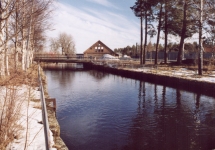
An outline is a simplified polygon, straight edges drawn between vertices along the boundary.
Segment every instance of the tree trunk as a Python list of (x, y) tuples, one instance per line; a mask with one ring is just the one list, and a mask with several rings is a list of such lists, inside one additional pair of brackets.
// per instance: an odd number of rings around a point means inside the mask
[(140, 65), (144, 64), (143, 63), (143, 58), (142, 60), (143, 52), (143, 45), (142, 47), (143, 39), (143, 24), (142, 23), (143, 19), (141, 15), (140, 19), (141, 25), (141, 33), (140, 37), (141, 35), (140, 42)]
[(15, 33), (14, 31), (15, 35), (14, 39), (15, 37), (14, 50), (14, 66), (16, 67), (14, 67), (17, 72), (18, 68), (18, 49), (17, 45), (18, 39), (18, 5), (19, 7), (18, 2), (16, 2), (15, 9)]
[(34, 37), (33, 36), (34, 32), (32, 27), (32, 37), (30, 41), (29, 55), (29, 64), (31, 65), (33, 62), (34, 46), (34, 42), (33, 44), (34, 40), (33, 42)]
[(165, 39), (164, 43), (165, 41), (164, 46), (165, 44), (164, 49), (164, 62), (166, 65), (167, 61), (167, 47), (168, 33), (168, 25), (167, 21), (168, 23), (167, 19), (168, 20), (167, 16), (168, 18), (167, 13), (167, 6), (166, 5), (168, 4), (165, 4)]
[(186, 14), (187, 8), (187, 1), (186, 0), (184, 1), (183, 16), (183, 22), (181, 34), (181, 38), (180, 42), (178, 55), (177, 62), (179, 64), (183, 63), (182, 62), (182, 58), (183, 52), (182, 54), (183, 48), (183, 47), (186, 31), (186, 20), (187, 12)]
[(2, 6), (2, 2), (0, 0), (0, 76), (4, 76), (5, 74), (5, 67), (4, 60), (4, 56), (5, 52), (4, 54), (3, 43), (4, 45), (3, 36), (3, 29), (4, 31), (3, 22), (3, 16), (2, 12), (3, 14), (2, 10), (3, 10)]
[(162, 13), (162, 9), (163, 7), (161, 3), (160, 10), (159, 21), (158, 28), (157, 41), (156, 47), (155, 60), (155, 65), (159, 64), (158, 63), (158, 48), (160, 36), (161, 22)]
[[(22, 51), (22, 70), (25, 70), (26, 62), (26, 51), (25, 46), (23, 46)], [(26, 45), (24, 43), (26, 42), (24, 40), (23, 45)]]
[(138, 44), (136, 42), (136, 51), (135, 49), (136, 53), (135, 51), (135, 57), (138, 58), (137, 55), (138, 57), (137, 53), (138, 55), (138, 48), (137, 50)]
[(33, 47), (29, 48), (30, 47), (32, 42), (31, 38), (31, 34), (33, 37), (33, 32), (34, 28), (32, 28), (33, 24), (32, 26), (33, 23), (32, 23), (34, 8), (34, 0), (32, 0), (31, 10), (30, 14), (31, 12), (30, 17), (30, 21), (28, 29), (27, 45), (26, 46), (27, 54), (26, 58), (27, 56), (26, 61), (26, 70), (30, 67), (31, 63), (32, 51), (34, 50), (30, 49)]
[(26, 44), (26, 31), (25, 30), (27, 29), (23, 29), (22, 33), (23, 31), (22, 35), (23, 33), (22, 38), (22, 70), (26, 70), (26, 65), (27, 61), (26, 63), (27, 57), (26, 59), (27, 55)]
[(185, 42), (183, 43), (182, 52), (182, 60), (184, 60), (184, 52)]
[(5, 52), (5, 71), (6, 75), (10, 75), (9, 69), (8, 56), (8, 51), (6, 47)]
[(198, 67), (198, 74), (200, 75), (204, 74), (202, 73), (203, 65), (203, 53), (202, 38), (202, 22), (203, 8), (203, 0), (201, 0), (200, 7), (200, 19), (199, 24), (200, 22), (199, 29), (199, 52)]
[(14, 66), (16, 72), (18, 69), (18, 54), (17, 41), (17, 34), (15, 37), (15, 42), (14, 46), (15, 44), (14, 49), (14, 65), (15, 67)]
[(143, 58), (143, 64), (147, 63), (146, 62), (145, 57), (146, 52), (147, 40), (147, 11), (145, 11), (145, 41), (144, 45)]
[(22, 70), (26, 70), (26, 64), (27, 66), (26, 62), (27, 64), (26, 60), (27, 62), (27, 57), (26, 42), (26, 32), (27, 34), (26, 29), (26, 23), (27, 25), (26, 20), (26, 13), (25, 4), (25, 0), (23, 0), (22, 3), (23, 9), (22, 24), (23, 25), (22, 30)]
[(5, 63), (4, 61), (5, 67), (5, 71), (6, 75), (7, 75), (11, 74), (9, 73), (8, 58), (8, 21), (6, 18), (5, 23), (5, 42), (4, 46), (5, 58), (4, 59)]
[[(0, 57), (0, 66), (1, 70), (0, 68), (0, 74), (1, 76), (5, 76), (5, 66), (4, 62), (5, 52), (4, 54), (3, 50), (1, 50)], [(1, 47), (1, 49), (2, 49), (2, 48)]]

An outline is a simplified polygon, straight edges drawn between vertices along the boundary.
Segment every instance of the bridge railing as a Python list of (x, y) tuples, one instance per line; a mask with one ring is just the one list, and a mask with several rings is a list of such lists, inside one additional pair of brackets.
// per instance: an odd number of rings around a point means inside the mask
[(34, 56), (34, 60), (45, 59), (59, 59), (60, 60), (65, 59), (65, 60), (67, 59), (78, 60), (76, 59), (81, 60), (91, 60), (91, 59), (87, 57), (83, 57), (71, 55), (67, 55), (66, 57), (66, 55), (54, 54), (35, 54)]
[[(76, 60), (93, 61), (111, 61), (115, 60), (126, 61), (139, 61), (139, 58), (118, 58), (120, 59), (116, 58), (97, 58), (85, 57), (73, 55), (69, 55), (55, 54), (34, 54), (34, 60), (62, 60)], [(149, 61), (154, 61), (154, 56), (153, 58), (151, 54), (150, 56), (152, 57), (148, 57), (148, 55), (146, 55), (146, 60)], [(160, 57), (159, 60), (162, 60)], [(171, 60), (173, 59), (169, 59), (167, 60)]]

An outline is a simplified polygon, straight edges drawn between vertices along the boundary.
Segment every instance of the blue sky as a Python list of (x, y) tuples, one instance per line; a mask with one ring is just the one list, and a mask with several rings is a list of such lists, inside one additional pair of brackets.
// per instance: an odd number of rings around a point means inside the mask
[(140, 26), (139, 19), (135, 17), (130, 7), (134, 5), (135, 0), (57, 0), (54, 4), (54, 11), (52, 15), (51, 21), (53, 24), (52, 29), (54, 30), (48, 32), (48, 37), (56, 37), (61, 32), (65, 32), (72, 35), (76, 44), (76, 53), (82, 53), (93, 44), (99, 40), (100, 40), (112, 49), (117, 48), (125, 47), (129, 44), (131, 46), (140, 41)]

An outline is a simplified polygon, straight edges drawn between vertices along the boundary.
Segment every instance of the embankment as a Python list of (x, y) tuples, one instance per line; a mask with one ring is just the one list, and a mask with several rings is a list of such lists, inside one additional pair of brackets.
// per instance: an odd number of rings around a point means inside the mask
[(183, 90), (195, 92), (200, 92), (206, 95), (211, 96), (215, 96), (215, 91), (214, 93), (215, 87), (215, 83), (199, 80), (198, 81), (199, 77), (188, 78), (184, 77), (180, 77), (171, 75), (161, 74), (159, 72), (155, 73), (145, 72), (138, 71), (134, 69), (118, 68), (113, 68), (106, 66), (93, 64), (89, 64), (85, 67), (92, 69), (93, 69), (118, 75), (129, 78), (136, 79), (152, 83), (160, 85), (162, 85), (175, 88), (179, 88)]

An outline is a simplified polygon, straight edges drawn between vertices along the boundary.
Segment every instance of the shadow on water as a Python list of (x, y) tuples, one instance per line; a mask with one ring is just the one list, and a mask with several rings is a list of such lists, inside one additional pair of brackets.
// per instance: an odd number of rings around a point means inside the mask
[[(151, 150), (165, 150), (169, 149), (188, 150), (198, 150), (215, 149), (215, 142), (214, 144), (215, 136), (214, 122), (215, 118), (214, 115), (214, 111), (210, 114), (204, 114), (204, 110), (200, 108), (201, 106), (201, 94), (196, 93), (193, 105), (194, 108), (192, 113), (183, 102), (187, 100), (181, 95), (185, 92), (178, 89), (171, 89), (171, 93), (175, 91), (175, 97), (170, 95), (170, 90), (166, 91), (167, 87), (162, 85), (162, 96), (158, 99), (158, 87), (155, 83), (153, 93), (155, 97), (147, 102), (147, 99), (146, 82), (140, 81), (139, 85), (138, 105), (136, 117), (132, 119), (133, 124), (130, 128), (130, 132), (128, 138), (128, 144), (123, 147), (122, 150), (144, 150), (142, 149)], [(171, 105), (167, 103), (175, 101), (175, 105), (171, 107)], [(154, 102), (153, 104), (150, 102)]]
[(65, 70), (76, 71), (83, 70), (81, 71), (86, 70), (90, 70), (85, 68), (84, 68), (82, 63), (48, 63), (46, 64), (47, 63), (43, 64), (43, 69), (52, 71)]

